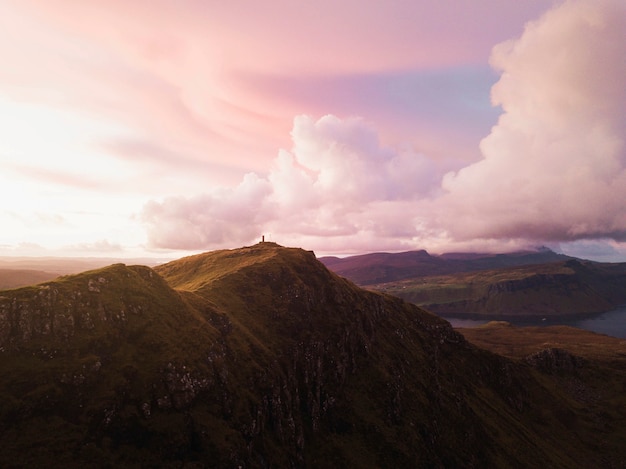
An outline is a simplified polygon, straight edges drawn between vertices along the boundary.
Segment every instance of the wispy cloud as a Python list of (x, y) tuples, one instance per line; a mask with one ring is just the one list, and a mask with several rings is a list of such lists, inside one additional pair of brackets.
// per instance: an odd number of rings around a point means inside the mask
[[(626, 189), (624, 58), (625, 7), (621, 0), (524, 0), (369, 2), (321, 0), (315, 3), (280, 1), (241, 2), (149, 1), (5, 0), (0, 7), (0, 26), (6, 39), (0, 45), (0, 166), (0, 185), (15, 202), (14, 212), (61, 214), (75, 230), (67, 246), (107, 239), (111, 246), (135, 244), (145, 228), (152, 249), (209, 249), (251, 242), (266, 232), (280, 242), (342, 252), (386, 249), (511, 248), (546, 242), (557, 243), (588, 239), (625, 240), (626, 224), (623, 202)], [(35, 230), (11, 219), (11, 245), (21, 238), (46, 245), (46, 234), (60, 247), (61, 231)], [(93, 206), (104, 216), (75, 215)]]
[[(421, 243), (442, 246), (482, 245), (511, 246), (592, 238), (609, 238), (624, 242), (626, 231), (626, 159), (624, 142), (626, 57), (624, 6), (613, 1), (564, 3), (528, 25), (520, 38), (499, 45), (493, 50), (492, 63), (501, 76), (492, 90), (493, 102), (504, 110), (501, 118), (481, 144), (482, 159), (450, 173), (428, 155), (382, 146), (375, 128), (361, 119), (326, 116), (316, 121), (308, 116), (296, 117), (292, 131), (293, 149), (280, 152), (266, 178), (250, 174), (238, 188), (202, 199), (173, 199), (148, 204), (143, 212), (151, 239), (157, 245), (200, 249), (214, 243), (247, 242), (266, 230), (288, 239), (304, 239), (321, 247), (330, 244), (348, 253), (364, 239), (398, 247)], [(243, 193), (254, 194), (245, 205), (231, 204), (242, 199)], [(214, 207), (223, 207), (225, 212), (217, 215)], [(178, 235), (195, 232), (195, 236)]]

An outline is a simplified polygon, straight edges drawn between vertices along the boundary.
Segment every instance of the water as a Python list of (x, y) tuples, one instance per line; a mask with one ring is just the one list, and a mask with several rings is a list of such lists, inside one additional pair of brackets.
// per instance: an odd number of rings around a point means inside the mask
[[(585, 318), (550, 318), (548, 317), (544, 320), (535, 320), (511, 318), (504, 318), (502, 319), (518, 326), (540, 326), (567, 325), (587, 330), (620, 338), (626, 338), (626, 304), (614, 310)], [(478, 320), (468, 319), (463, 319), (443, 317), (451, 323), (453, 327), (475, 327), (489, 322), (491, 319)]]

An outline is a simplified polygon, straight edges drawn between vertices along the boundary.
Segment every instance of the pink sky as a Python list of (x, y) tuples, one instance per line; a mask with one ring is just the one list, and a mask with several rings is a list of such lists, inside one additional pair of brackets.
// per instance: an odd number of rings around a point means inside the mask
[(282, 244), (313, 249), (319, 254), (426, 249), (432, 252), (467, 250), (508, 250), (542, 245), (583, 257), (626, 261), (626, 63), (626, 7), (622, 0), (519, 0), (357, 2), (272, 0), (267, 2), (6, 0), (0, 6), (0, 61), (0, 185), (2, 191), (0, 255), (182, 256), (189, 252), (248, 245), (262, 236)]

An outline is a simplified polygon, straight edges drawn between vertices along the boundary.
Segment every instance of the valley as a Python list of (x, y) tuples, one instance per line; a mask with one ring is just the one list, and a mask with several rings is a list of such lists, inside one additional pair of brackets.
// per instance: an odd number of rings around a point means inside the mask
[[(534, 254), (524, 253), (481, 256), (477, 254), (432, 256), (420, 252), (419, 257), (414, 253), (389, 254), (384, 262), (381, 257), (376, 262), (362, 256), (341, 260), (340, 264), (329, 262), (328, 267), (367, 288), (390, 293), (443, 316), (463, 318), (510, 319), (519, 318), (534, 319), (583, 316), (610, 311), (626, 303), (626, 264), (610, 264), (574, 259), (546, 261), (562, 256), (545, 250)], [(386, 281), (375, 282), (379, 278)]]

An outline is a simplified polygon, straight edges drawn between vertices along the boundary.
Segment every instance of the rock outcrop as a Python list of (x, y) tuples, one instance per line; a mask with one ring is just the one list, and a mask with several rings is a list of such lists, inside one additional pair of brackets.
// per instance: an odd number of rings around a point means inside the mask
[(545, 372), (552, 374), (556, 374), (562, 372), (572, 372), (582, 367), (584, 362), (582, 358), (562, 349), (552, 347), (536, 352), (524, 358), (525, 362)]

